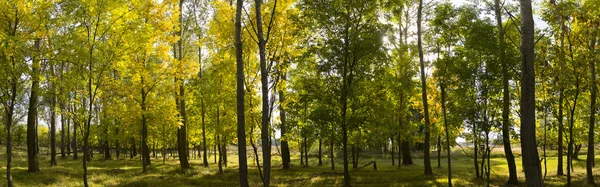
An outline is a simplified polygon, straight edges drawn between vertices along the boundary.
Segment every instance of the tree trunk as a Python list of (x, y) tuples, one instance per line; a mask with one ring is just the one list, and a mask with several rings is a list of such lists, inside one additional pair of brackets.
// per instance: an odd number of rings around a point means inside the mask
[(318, 153), (318, 165), (321, 166), (322, 166), (322, 140), (323, 139), (319, 138), (319, 142)]
[[(394, 148), (394, 138), (393, 136), (390, 138), (391, 142), (391, 147), (390, 145), (391, 149), (391, 155), (392, 165), (395, 166), (395, 162), (394, 153), (395, 155)], [(387, 143), (386, 144), (387, 146)]]
[[(77, 137), (77, 131), (78, 125), (80, 122), (81, 121), (77, 121), (73, 120), (73, 141), (72, 145), (73, 153), (73, 159), (76, 160), (78, 159), (78, 154)], [(76, 110), (74, 106), (73, 112), (77, 111)]]
[[(38, 154), (37, 147), (37, 130), (36, 126), (37, 116), (39, 81), (39, 74), (40, 64), (39, 60), (32, 60), (32, 83), (30, 96), (29, 103), (28, 115), (27, 120), (27, 139), (28, 161), (28, 172), (38, 172), (39, 170)], [(12, 125), (12, 113), (4, 115), (7, 119), (11, 120), (10, 123), (5, 124), (9, 127)], [(35, 46), (37, 50), (40, 46), (40, 39), (35, 39)], [(10, 174), (10, 170), (6, 175)], [(7, 144), (9, 140), (11, 139), (7, 139)], [(37, 58), (37, 54), (36, 56), (33, 58)], [(11, 149), (7, 149), (7, 153), (8, 151)]]
[(437, 162), (438, 166), (436, 167), (440, 168), (441, 166), (441, 137), (442, 136), (438, 135), (437, 142)]
[(332, 124), (332, 128), (330, 140), (330, 155), (331, 165), (331, 169), (332, 171), (335, 170), (335, 165), (334, 158), (335, 160), (334, 153), (334, 133), (335, 131), (333, 130), (333, 126)]
[(116, 128), (115, 136), (116, 138), (116, 144), (115, 142), (116, 150), (116, 157), (118, 161), (120, 154), (119, 134), (119, 128)]
[(535, 57), (534, 48), (534, 23), (532, 13), (532, 5), (531, 0), (521, 0), (521, 20), (522, 42), (521, 48), (522, 54), (522, 69), (521, 92), (521, 141), (523, 157), (523, 168), (525, 172), (527, 186), (544, 186), (541, 173), (541, 168), (536, 144), (535, 109), (535, 82), (534, 61)]
[(309, 166), (308, 159), (308, 150), (307, 139), (305, 135), (304, 140), (304, 147), (305, 151), (304, 149), (305, 158), (304, 156), (305, 162), (305, 166), (307, 167)]
[(110, 148), (108, 138), (105, 140), (104, 147), (104, 158), (105, 160), (109, 160), (111, 159)]
[[(588, 136), (588, 144), (586, 164), (586, 168), (587, 180), (588, 184), (594, 186), (594, 179), (592, 170), (593, 168), (595, 156), (594, 153), (594, 138), (595, 132), (594, 134), (595, 119), (596, 105), (595, 107), (596, 101), (596, 84), (595, 65), (595, 58), (590, 61), (590, 76), (591, 82), (590, 87), (591, 85), (590, 92), (590, 114)], [(594, 33), (591, 42), (590, 47), (591, 53), (595, 55), (596, 31), (597, 33), (598, 26), (596, 25), (594, 29)]]
[(563, 152), (564, 154), (563, 139), (564, 128), (563, 121), (563, 101), (564, 97), (563, 95), (563, 91), (562, 88), (559, 92), (559, 99), (558, 103), (559, 107), (558, 112), (558, 120), (557, 118), (558, 124), (558, 152), (557, 175), (560, 176), (564, 175), (563, 168)]
[[(187, 118), (186, 114), (185, 93), (185, 81), (182, 76), (178, 81), (176, 81), (179, 85), (179, 93), (178, 97), (179, 103), (178, 101), (179, 107), (178, 105), (179, 110), (182, 120), (182, 126), (178, 130), (177, 136), (178, 144), (178, 153), (180, 164), (181, 170), (184, 171), (190, 168), (187, 156), (188, 156), (187, 151), (188, 144), (187, 139)], [(178, 71), (183, 71), (183, 66), (182, 62), (183, 58), (183, 38), (184, 34), (181, 28), (178, 34), (179, 34), (180, 38), (178, 41), (178, 49), (179, 53), (177, 57), (180, 63), (179, 65), (181, 69)], [(183, 7), (184, 0), (179, 0), (179, 8), (180, 12), (183, 12)], [(180, 25), (183, 25), (183, 13), (179, 14), (179, 21)], [(142, 146), (147, 148), (147, 144)], [(147, 156), (149, 157), (149, 152)]]
[(407, 165), (411, 165), (413, 164), (412, 157), (410, 151), (410, 147), (409, 142), (405, 140), (405, 141), (402, 142), (402, 164)]
[(265, 39), (263, 35), (263, 23), (261, 9), (262, 4), (262, 0), (255, 0), (256, 25), (259, 50), (260, 68), (261, 80), (262, 102), (262, 116), (261, 135), (263, 155), (263, 171), (264, 177), (263, 186), (267, 187), (270, 186), (271, 148), (269, 136), (270, 121), (269, 110), (270, 105), (269, 102), (269, 90), (268, 71), (266, 61), (266, 56), (265, 52), (266, 48), (266, 43)]
[[(62, 159), (66, 158), (65, 145), (65, 121), (64, 117), (65, 115), (61, 113), (60, 115), (61, 129), (61, 140), (60, 144), (61, 158)], [(61, 110), (65, 109), (61, 101), (59, 108), (60, 107)]]
[[(243, 48), (241, 38), (241, 11), (243, 7), (243, 0), (237, 0), (236, 5), (235, 30), (236, 63), (236, 70), (237, 74), (236, 78), (237, 84), (236, 90), (237, 102), (237, 126), (238, 148), (239, 177), (240, 187), (245, 187), (249, 186), (247, 174), (248, 172), (247, 165), (246, 142), (245, 128), (244, 89), (244, 74), (243, 53)], [(206, 139), (204, 133), (204, 117), (203, 120), (204, 155), (204, 165), (208, 166), (206, 155)]]
[[(284, 91), (286, 90), (279, 90), (279, 95), (280, 103), (279, 107), (280, 113), (280, 117), (281, 125), (280, 123), (281, 151), (283, 169), (289, 169), (290, 165), (290, 158), (289, 147), (286, 136), (285, 137), (286, 131), (286, 115), (284, 106), (285, 104), (285, 98)], [(280, 72), (280, 80), (282, 80), (282, 84), (286, 84), (286, 77), (287, 79), (286, 73), (282, 72), (281, 74)], [(321, 165), (321, 158), (319, 155), (319, 165)], [(321, 141), (321, 139), (318, 140)]]
[[(480, 178), (480, 173), (478, 161), (478, 145), (476, 140), (475, 139), (473, 143), (474, 145), (474, 157), (473, 155), (474, 161), (474, 167), (476, 171), (476, 177), (479, 178)], [(475, 132), (474, 134), (476, 134)]]
[(431, 166), (430, 153), (430, 129), (429, 131), (430, 126), (428, 106), (427, 100), (425, 70), (424, 63), (424, 59), (422, 45), (422, 30), (421, 26), (422, 18), (423, 0), (419, 0), (418, 12), (417, 19), (418, 51), (419, 55), (421, 76), (420, 75), (421, 81), (421, 86), (422, 98), (424, 113), (425, 122), (424, 125), (424, 135), (425, 133), (424, 142), (424, 165), (425, 175), (433, 175)]
[(446, 138), (447, 159), (447, 163), (448, 171), (447, 176), (448, 174), (448, 186), (450, 187), (454, 186), (452, 184), (452, 179), (451, 160), (451, 155), (450, 142), (449, 127), (447, 121), (445, 99), (445, 87), (443, 82), (441, 85), (440, 83), (441, 91), (441, 101), (443, 116), (443, 120)]
[[(51, 158), (50, 163), (51, 166), (57, 166), (56, 153), (56, 110), (55, 112), (56, 104), (56, 92), (55, 85), (51, 85), (51, 91), (54, 93), (51, 93), (50, 104), (50, 149), (51, 153), (50, 158)], [(55, 74), (54, 71), (54, 66), (50, 64), (50, 69), (52, 76), (53, 78)]]
[[(5, 127), (7, 132), (6, 141), (7, 145), (6, 150), (7, 163), (6, 168), (7, 186), (12, 187), (13, 185), (11, 169), (12, 169), (12, 135), (11, 128), (13, 123), (13, 119), (14, 111), (16, 103), (17, 85), (17, 78), (12, 76), (10, 86), (11, 84), (11, 97), (9, 102), (4, 107), (6, 122)], [(13, 69), (15, 63), (13, 58), (11, 58), (13, 65)], [(37, 162), (36, 165), (37, 167)], [(38, 170), (39, 172), (39, 167)]]
[[(204, 101), (202, 98), (201, 103), (201, 110), (202, 130), (202, 134), (203, 142), (202, 140), (203, 154), (203, 163), (204, 167), (208, 167), (208, 163), (207, 152), (208, 148), (206, 142), (206, 133), (205, 126), (206, 128), (205, 119), (205, 110)], [(238, 141), (239, 148), (240, 147), (245, 147), (245, 141), (243, 141), (244, 145), (240, 144), (239, 145), (240, 141)], [(245, 151), (246, 150), (241, 150), (244, 151), (244, 152), (240, 152), (240, 156), (244, 154)], [(244, 133), (244, 138), (242, 139), (245, 139), (245, 135)], [(240, 128), (239, 124), (238, 127), (239, 128)], [(239, 134), (238, 137), (239, 139)]]
[[(219, 173), (223, 173), (222, 164), (223, 160), (223, 156), (222, 152), (221, 143), (217, 143), (218, 151), (219, 155), (218, 159), (218, 163)], [(219, 142), (219, 136), (217, 136), (217, 142)]]
[(504, 50), (505, 44), (504, 33), (502, 19), (502, 15), (500, 5), (500, 0), (494, 0), (495, 4), (495, 15), (497, 23), (498, 34), (499, 42), (499, 50), (500, 52), (499, 57), (502, 64), (502, 69), (503, 97), (502, 122), (502, 134), (504, 151), (508, 166), (509, 170), (509, 177), (508, 184), (517, 184), (518, 182), (516, 170), (516, 165), (512, 151), (510, 141), (510, 135), (509, 131), (510, 125), (509, 115), (510, 111), (510, 94), (509, 81), (510, 77), (508, 71), (508, 62), (505, 58), (505, 54)]
[[(70, 131), (71, 127), (70, 122), (71, 120), (65, 116), (66, 126), (67, 124), (66, 128), (67, 132), (66, 131), (67, 140), (66, 138), (67, 146), (66, 144), (67, 154), (70, 155), (71, 153), (71, 142)], [(68, 105), (65, 109), (65, 111), (68, 111)]]
[(570, 109), (570, 116), (569, 121), (570, 119), (569, 128), (569, 139), (568, 143), (567, 162), (567, 186), (571, 186), (571, 174), (573, 166), (573, 165), (572, 161), (575, 154), (574, 153), (574, 148), (573, 150), (574, 142), (573, 133), (574, 119), (574, 115), (576, 110), (577, 102), (579, 94), (579, 89), (580, 85), (579, 78), (576, 78), (576, 91), (574, 97), (574, 101), (573, 105)]

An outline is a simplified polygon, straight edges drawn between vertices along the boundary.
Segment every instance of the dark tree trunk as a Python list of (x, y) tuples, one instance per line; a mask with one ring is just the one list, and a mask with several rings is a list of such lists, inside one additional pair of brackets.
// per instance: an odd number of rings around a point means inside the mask
[(104, 158), (105, 160), (109, 160), (111, 159), (110, 148), (108, 139), (106, 139), (104, 145)]
[[(72, 145), (73, 153), (73, 159), (76, 160), (78, 159), (78, 154), (77, 137), (77, 131), (78, 125), (80, 121), (77, 121), (73, 120), (73, 141)], [(74, 106), (73, 112), (77, 110), (75, 108)]]
[(522, 42), (521, 48), (522, 54), (522, 69), (521, 92), (521, 141), (523, 157), (523, 168), (525, 172), (527, 186), (544, 186), (541, 173), (541, 168), (537, 149), (535, 128), (535, 82), (534, 61), (535, 57), (534, 48), (534, 24), (532, 12), (532, 5), (531, 0), (521, 0), (520, 2), (521, 10), (521, 20)]
[[(476, 172), (476, 177), (479, 178), (480, 178), (480, 173), (478, 161), (478, 147), (479, 147), (476, 140), (474, 140), (474, 157), (473, 155), (474, 161), (474, 165)], [(476, 134), (475, 132), (474, 134)]]
[(413, 163), (411, 154), (410, 150), (410, 146), (408, 141), (403, 141), (402, 144), (402, 164), (407, 165), (412, 165)]
[(512, 151), (510, 141), (510, 135), (509, 131), (510, 125), (509, 115), (510, 111), (510, 93), (509, 82), (510, 76), (508, 72), (508, 62), (505, 58), (505, 54), (504, 49), (505, 45), (504, 34), (502, 19), (502, 15), (500, 5), (500, 0), (494, 0), (495, 4), (494, 8), (497, 24), (499, 43), (500, 61), (502, 64), (502, 68), (503, 98), (502, 121), (502, 134), (504, 151), (508, 166), (509, 170), (509, 177), (508, 184), (517, 184), (518, 182), (516, 170), (516, 165)]
[[(65, 115), (61, 113), (60, 115), (61, 129), (61, 138), (60, 147), (61, 155), (61, 159), (65, 159), (66, 158), (65, 145), (65, 124)], [(62, 111), (64, 108), (64, 107), (61, 101), (60, 107)]]
[[(286, 136), (286, 115), (284, 106), (285, 104), (285, 99), (284, 90), (279, 90), (279, 95), (280, 103), (279, 107), (280, 113), (280, 119), (281, 123), (280, 126), (281, 148), (282, 164), (284, 169), (289, 169), (290, 165), (290, 156), (289, 147)], [(286, 77), (287, 79), (286, 73), (280, 73), (280, 81), (281, 79), (284, 85), (286, 82)], [(319, 155), (319, 165), (321, 165), (321, 158)], [(321, 141), (321, 139), (318, 140)]]
[[(56, 107), (56, 93), (55, 85), (51, 85), (51, 89), (53, 93), (51, 93), (50, 104), (50, 149), (51, 153), (50, 158), (51, 158), (50, 163), (51, 166), (55, 166), (57, 165), (56, 154), (56, 113), (55, 109)], [(54, 66), (50, 64), (50, 70), (53, 77), (54, 75)]]
[[(65, 116), (66, 126), (66, 130), (67, 130), (66, 134), (67, 138), (66, 140), (67, 146), (66, 144), (67, 154), (70, 155), (71, 153), (71, 142), (70, 131), (71, 127), (70, 122), (71, 120)], [(65, 109), (65, 111), (68, 111), (68, 105)], [(74, 148), (73, 150), (75, 150)]]
[(437, 167), (440, 168), (441, 166), (441, 137), (442, 136), (438, 135), (437, 142), (437, 165), (438, 163)]
[(445, 99), (445, 83), (444, 81), (441, 85), (440, 83), (441, 91), (441, 101), (443, 116), (443, 120), (445, 132), (446, 140), (447, 161), (448, 173), (447, 171), (448, 179), (448, 186), (450, 187), (454, 186), (452, 184), (452, 179), (451, 160), (451, 155), (450, 142), (449, 127), (447, 121)]
[[(28, 172), (38, 172), (39, 170), (38, 154), (37, 147), (37, 130), (36, 126), (37, 116), (39, 80), (38, 75), (39, 77), (40, 61), (34, 59), (32, 62), (32, 83), (29, 104), (27, 122), (27, 139), (28, 161)], [(13, 114), (11, 110), (11, 113), (5, 115), (5, 119), (10, 120), (10, 124), (7, 120), (7, 128), (12, 125), (12, 116)], [(36, 48), (39, 50), (40, 40), (36, 38), (35, 43)], [(7, 171), (7, 177), (10, 173), (10, 171)], [(11, 149), (7, 148), (7, 152)], [(9, 140), (11, 139), (7, 139), (7, 144)], [(8, 132), (10, 133), (10, 129)]]
[(334, 153), (334, 133), (335, 131), (333, 130), (333, 126), (332, 124), (332, 128), (330, 140), (330, 155), (331, 165), (331, 169), (332, 171), (335, 170), (335, 165), (334, 158), (335, 160)]
[(423, 10), (423, 0), (419, 0), (418, 12), (417, 17), (417, 29), (418, 41), (417, 39), (419, 57), (420, 61), (421, 81), (421, 88), (423, 105), (425, 122), (424, 125), (424, 135), (425, 133), (424, 142), (424, 165), (425, 175), (434, 175), (431, 167), (430, 152), (430, 129), (429, 131), (430, 126), (428, 106), (427, 99), (425, 71), (424, 63), (424, 59), (422, 45), (422, 30), (421, 26)]
[[(263, 155), (263, 173), (264, 177), (263, 186), (267, 187), (270, 186), (270, 181), (271, 153), (271, 147), (269, 135), (270, 122), (269, 117), (270, 119), (269, 113), (270, 109), (269, 98), (269, 87), (268, 72), (265, 53), (266, 49), (266, 41), (263, 35), (263, 23), (261, 9), (262, 4), (262, 0), (256, 0), (255, 3), (256, 23), (257, 33), (259, 52), (261, 79), (262, 103), (262, 108), (261, 135)], [(269, 37), (267, 33), (267, 39)]]
[(115, 134), (116, 140), (115, 147), (116, 145), (116, 156), (117, 160), (119, 159), (120, 155), (120, 151), (119, 136), (119, 128), (116, 128)]
[(319, 142), (318, 153), (318, 165), (321, 166), (322, 166), (322, 140), (323, 139), (319, 138)]
[[(594, 152), (594, 141), (595, 141), (594, 137), (595, 133), (594, 134), (595, 119), (596, 105), (595, 107), (596, 101), (596, 85), (595, 64), (595, 60), (591, 59), (589, 67), (590, 67), (590, 76), (591, 82), (590, 87), (591, 85), (590, 92), (590, 114), (588, 136), (588, 146), (586, 164), (586, 172), (587, 180), (588, 184), (594, 186), (594, 179), (592, 169), (594, 165), (594, 161), (595, 157)], [(597, 33), (598, 26), (596, 25), (594, 29), (594, 33), (591, 42), (590, 47), (591, 53), (595, 55), (596, 31)]]
[[(391, 149), (391, 155), (392, 165), (395, 166), (395, 162), (394, 153), (395, 155), (394, 148), (394, 138), (393, 136), (390, 138), (391, 142), (391, 147), (390, 145)], [(387, 143), (386, 144), (387, 146)]]
[(217, 144), (219, 156), (218, 159), (218, 163), (219, 173), (223, 173), (222, 163), (223, 161), (223, 156), (222, 152), (221, 143), (219, 143), (219, 136), (217, 136)]
[(304, 147), (305, 151), (304, 149), (305, 158), (304, 156), (305, 162), (305, 166), (309, 167), (307, 166), (309, 166), (308, 159), (308, 148), (307, 139), (308, 138), (304, 137)]
[[(203, 156), (203, 163), (204, 167), (208, 167), (208, 159), (207, 152), (208, 148), (206, 142), (206, 135), (205, 126), (206, 128), (205, 119), (205, 110), (204, 101), (202, 98), (201, 103), (201, 110), (202, 130), (202, 134), (203, 142), (202, 140)], [(238, 141), (239, 148), (240, 147), (245, 147), (245, 141), (242, 142)], [(244, 152), (240, 152), (240, 156), (244, 154), (245, 151), (245, 149), (243, 150), (237, 150), (240, 151), (244, 151)], [(245, 135), (244, 133), (244, 138), (242, 139), (245, 139)], [(244, 145), (243, 145), (239, 143), (244, 143)], [(239, 128), (240, 128), (239, 124), (238, 127)]]
[[(188, 156), (187, 151), (188, 144), (187, 139), (187, 118), (186, 114), (185, 93), (185, 82), (182, 77), (177, 81), (175, 81), (179, 84), (178, 105), (179, 110), (182, 120), (182, 126), (178, 130), (177, 136), (178, 144), (178, 153), (180, 164), (181, 170), (186, 170), (190, 168), (187, 156)], [(180, 38), (178, 41), (178, 49), (179, 53), (177, 56), (180, 62), (183, 60), (183, 31), (180, 30), (178, 34), (179, 34)], [(184, 0), (179, 0), (179, 9), (182, 13)], [(183, 25), (183, 14), (180, 14), (179, 19), (180, 25)], [(183, 71), (183, 64), (179, 63), (180, 67), (180, 71)], [(147, 155), (145, 156), (149, 157), (148, 151), (146, 151)], [(147, 148), (147, 145), (143, 145), (143, 147)]]
[[(237, 105), (237, 126), (238, 148), (239, 177), (240, 187), (245, 187), (249, 186), (247, 174), (248, 174), (247, 163), (245, 124), (245, 120), (244, 97), (244, 79), (243, 48), (241, 38), (241, 11), (243, 7), (243, 0), (237, 0), (236, 5), (235, 30), (236, 63), (236, 79), (237, 85), (236, 89)], [(206, 155), (206, 139), (204, 133), (204, 117), (203, 120), (204, 155), (204, 165), (208, 166)]]

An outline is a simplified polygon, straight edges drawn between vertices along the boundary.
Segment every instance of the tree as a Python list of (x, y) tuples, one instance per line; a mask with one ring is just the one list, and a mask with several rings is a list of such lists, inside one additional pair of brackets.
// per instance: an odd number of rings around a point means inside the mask
[(428, 106), (427, 99), (425, 70), (422, 42), (422, 28), (421, 23), (422, 25), (423, 4), (423, 0), (419, 0), (418, 12), (417, 19), (417, 29), (418, 41), (417, 39), (420, 65), (421, 72), (420, 76), (421, 82), (421, 89), (424, 114), (424, 132), (425, 136), (424, 143), (424, 165), (425, 175), (434, 175), (431, 168), (430, 153), (430, 134), (429, 130), (430, 126)]
[(497, 25), (499, 54), (500, 63), (502, 63), (502, 76), (503, 92), (502, 125), (502, 135), (504, 151), (508, 166), (509, 170), (509, 177), (508, 184), (514, 184), (518, 183), (517, 177), (515, 160), (512, 151), (510, 143), (510, 136), (509, 132), (510, 122), (509, 118), (510, 110), (510, 106), (511, 98), (510, 100), (509, 79), (510, 79), (508, 71), (509, 64), (505, 58), (505, 54), (504, 50), (505, 46), (504, 32), (502, 18), (502, 12), (499, 0), (494, 0), (494, 8)]
[(237, 0), (236, 5), (235, 28), (235, 36), (236, 58), (236, 79), (237, 85), (236, 89), (237, 99), (237, 135), (238, 141), (239, 169), (239, 178), (241, 187), (245, 187), (249, 186), (248, 181), (247, 159), (246, 156), (245, 118), (244, 101), (244, 69), (242, 49), (243, 47), (241, 39), (241, 13), (243, 6), (243, 0)]
[(178, 153), (180, 164), (182, 171), (189, 169), (190, 167), (187, 156), (188, 156), (187, 127), (187, 120), (185, 98), (185, 79), (183, 74), (184, 70), (184, 52), (183, 43), (184, 37), (183, 6), (185, 0), (180, 0), (178, 8), (179, 8), (179, 31), (178, 33), (179, 39), (177, 42), (178, 52), (176, 57), (179, 62), (178, 68), (180, 76), (175, 78), (175, 84), (178, 86), (179, 90), (177, 93), (177, 104), (179, 111), (181, 119), (181, 125), (178, 129), (177, 134), (178, 149)]
[(532, 12), (532, 4), (530, 0), (520, 0), (521, 12), (521, 20), (522, 42), (522, 59), (521, 100), (521, 141), (523, 157), (523, 166), (525, 173), (527, 186), (544, 186), (541, 173), (541, 169), (537, 148), (535, 129), (535, 83), (534, 62), (535, 58), (534, 49), (534, 28)]

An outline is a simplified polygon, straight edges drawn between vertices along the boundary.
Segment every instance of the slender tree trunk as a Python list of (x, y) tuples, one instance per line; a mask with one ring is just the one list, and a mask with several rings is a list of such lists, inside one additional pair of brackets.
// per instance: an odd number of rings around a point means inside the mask
[(405, 141), (402, 142), (402, 164), (407, 165), (411, 165), (413, 164), (412, 157), (411, 155), (409, 142), (405, 140)]
[(474, 140), (474, 157), (473, 155), (474, 161), (474, 165), (476, 172), (476, 177), (479, 178), (480, 178), (480, 173), (478, 161), (478, 147), (477, 140)]
[(446, 139), (447, 159), (447, 163), (448, 171), (447, 173), (448, 177), (448, 186), (450, 187), (454, 186), (452, 184), (452, 179), (451, 160), (451, 156), (449, 128), (447, 121), (446, 111), (446, 107), (445, 102), (446, 104), (445, 95), (445, 86), (443, 82), (441, 85), (440, 83), (441, 97), (441, 101), (443, 116), (443, 120), (445, 133)]
[(391, 155), (392, 165), (395, 166), (395, 162), (394, 153), (395, 155), (394, 148), (394, 136), (393, 136), (390, 138), (391, 142), (391, 147), (390, 145), (391, 149)]
[(580, 84), (579, 82), (579, 78), (576, 78), (576, 91), (575, 93), (573, 106), (570, 109), (570, 116), (569, 121), (570, 119), (569, 128), (569, 140), (568, 144), (567, 161), (567, 185), (570, 186), (571, 184), (571, 174), (573, 166), (573, 165), (572, 161), (575, 154), (574, 155), (574, 151), (573, 147), (574, 145), (573, 130), (574, 122), (574, 117), (576, 109), (579, 92), (579, 88)]
[(261, 79), (262, 103), (262, 118), (261, 135), (263, 155), (263, 171), (264, 177), (263, 186), (267, 187), (270, 186), (271, 148), (269, 136), (270, 121), (269, 118), (269, 98), (268, 73), (266, 61), (266, 56), (265, 52), (266, 48), (266, 43), (265, 39), (263, 35), (263, 23), (261, 9), (262, 4), (262, 0), (256, 0), (255, 3), (256, 23), (259, 51)]
[(522, 42), (521, 48), (522, 54), (522, 69), (521, 92), (521, 141), (523, 157), (523, 166), (525, 173), (527, 186), (544, 186), (541, 173), (541, 168), (537, 149), (535, 128), (535, 82), (534, 61), (535, 57), (534, 48), (534, 25), (531, 0), (520, 0), (521, 12), (521, 20)]
[[(208, 148), (206, 142), (206, 133), (205, 126), (206, 128), (205, 119), (205, 110), (204, 101), (202, 98), (201, 103), (201, 108), (202, 132), (202, 136), (203, 140), (202, 144), (203, 150), (203, 163), (204, 167), (208, 167), (208, 163), (207, 152)], [(238, 143), (239, 147), (245, 146), (241, 144), (240, 145), (238, 140)], [(243, 152), (239, 152), (241, 157), (244, 153)], [(239, 129), (239, 124), (238, 127)], [(245, 133), (244, 136), (245, 138)], [(244, 142), (245, 144), (245, 141)]]
[[(38, 58), (37, 54), (32, 62), (32, 83), (30, 96), (29, 103), (28, 115), (27, 120), (27, 139), (28, 161), (28, 172), (38, 172), (39, 170), (38, 154), (37, 147), (37, 128), (36, 128), (38, 100), (40, 61), (36, 59)], [(40, 39), (35, 39), (35, 46), (38, 50), (40, 46)], [(12, 113), (5, 115), (6, 118), (12, 120)], [(12, 122), (5, 124), (8, 125), (12, 125)]]
[(510, 123), (509, 117), (510, 109), (510, 101), (511, 103), (510, 94), (509, 81), (510, 77), (508, 71), (508, 62), (505, 58), (505, 54), (504, 49), (505, 45), (504, 32), (502, 20), (502, 16), (500, 4), (500, 0), (494, 0), (495, 4), (495, 15), (497, 23), (498, 35), (499, 40), (500, 60), (502, 64), (502, 68), (503, 98), (502, 121), (502, 134), (504, 151), (508, 166), (509, 170), (509, 177), (508, 184), (516, 184), (518, 183), (515, 160), (512, 151), (510, 141), (510, 131), (509, 133)]
[(305, 166), (309, 167), (307, 166), (309, 166), (308, 159), (308, 148), (307, 139), (305, 135), (304, 140), (304, 146), (305, 152), (304, 150), (305, 158), (304, 156), (305, 160)]
[[(590, 62), (590, 76), (591, 82), (590, 87), (591, 85), (590, 92), (590, 114), (588, 136), (588, 145), (586, 165), (587, 182), (591, 185), (595, 185), (594, 183), (593, 168), (595, 156), (594, 153), (595, 141), (594, 137), (595, 133), (594, 134), (595, 119), (596, 105), (595, 107), (596, 101), (596, 86), (595, 63), (594, 57)], [(594, 33), (591, 42), (590, 47), (591, 53), (595, 55), (596, 34), (598, 27), (597, 24), (594, 29)]]
[(437, 165), (438, 163), (437, 167), (440, 168), (441, 166), (441, 137), (438, 133), (437, 144)]
[[(249, 186), (247, 174), (248, 174), (247, 164), (245, 124), (244, 93), (244, 74), (243, 59), (242, 52), (243, 54), (243, 49), (241, 38), (241, 11), (243, 7), (243, 0), (237, 0), (236, 5), (235, 30), (236, 63), (236, 70), (237, 74), (236, 78), (237, 84), (236, 90), (237, 102), (237, 128), (238, 148), (239, 158), (238, 156), (239, 170), (239, 181), (241, 187), (245, 187)], [(206, 167), (208, 165), (205, 156), (204, 161)], [(206, 155), (206, 145), (204, 146), (205, 150), (204, 154)], [(204, 136), (204, 129), (204, 125), (203, 126), (203, 138)], [(204, 137), (204, 143), (205, 144), (206, 139)], [(203, 124), (204, 124), (204, 118), (203, 119)]]
[[(217, 143), (218, 151), (219, 155), (218, 159), (218, 163), (219, 173), (223, 173), (223, 170), (222, 165), (223, 159), (222, 152), (221, 143)], [(217, 141), (219, 141), (219, 136), (217, 136)]]
[[(7, 163), (6, 168), (7, 166), (6, 172), (7, 182), (7, 186), (12, 187), (13, 185), (11, 169), (12, 169), (12, 134), (11, 130), (13, 118), (13, 109), (8, 109), (7, 111), (10, 111), (5, 116), (7, 120), (6, 123), (7, 136), (6, 138), (7, 146), (6, 151)], [(12, 94), (16, 94), (14, 91)], [(11, 108), (14, 108), (14, 106), (11, 106)], [(9, 104), (13, 105), (13, 103)], [(15, 87), (17, 86), (12, 86)], [(13, 102), (15, 101), (14, 99)]]
[[(64, 117), (65, 115), (61, 113), (60, 115), (61, 129), (61, 140), (60, 144), (61, 158), (62, 159), (66, 158), (65, 147), (65, 121)], [(62, 105), (62, 101), (59, 105), (60, 109), (63, 110), (64, 108), (63, 103)]]
[(424, 111), (424, 115), (425, 121), (424, 126), (424, 135), (425, 133), (424, 142), (424, 165), (425, 175), (434, 175), (431, 167), (430, 152), (430, 126), (428, 106), (427, 99), (425, 71), (424, 63), (424, 59), (422, 45), (422, 30), (421, 26), (422, 18), (423, 0), (419, 0), (418, 12), (417, 19), (417, 23), (418, 47), (420, 63), (421, 77), (421, 85), (422, 99)]
[(322, 140), (323, 139), (319, 138), (319, 142), (318, 155), (318, 165), (321, 166), (322, 166)]
[[(67, 138), (66, 140), (67, 146), (66, 144), (67, 154), (70, 155), (71, 155), (71, 142), (70, 131), (71, 127), (70, 122), (71, 120), (65, 116), (66, 126), (66, 130), (67, 130), (66, 134)], [(67, 105), (64, 109), (65, 111), (69, 111), (68, 106)]]
[(120, 154), (119, 134), (119, 128), (116, 128), (115, 134), (116, 140), (115, 147), (116, 145), (116, 157), (118, 161)]
[[(282, 164), (284, 169), (289, 169), (290, 165), (290, 158), (289, 147), (286, 136), (286, 115), (284, 106), (285, 104), (285, 97), (284, 92), (285, 90), (281, 89), (283, 90), (279, 90), (279, 95), (280, 103), (279, 107), (280, 113), (280, 118), (281, 124), (280, 126), (281, 148)], [(286, 73), (282, 72), (281, 74), (280, 72), (280, 80), (282, 80), (282, 84), (286, 84), (286, 77), (287, 79)], [(319, 160), (320, 165), (321, 165), (321, 160)], [(318, 140), (321, 141), (321, 139)], [(321, 157), (318, 158), (321, 159)]]
[(335, 164), (334, 159), (335, 161), (334, 152), (334, 133), (335, 131), (333, 129), (333, 123), (332, 125), (330, 141), (330, 154), (331, 170), (334, 171), (335, 169)]
[[(147, 170), (147, 166), (150, 162), (151, 161), (147, 160), (149, 157), (149, 151), (147, 148), (147, 144), (148, 130), (146, 118), (145, 114), (147, 109), (146, 108), (146, 91), (144, 86), (142, 86), (141, 91), (141, 103), (140, 103), (142, 111), (141, 115), (142, 125), (142, 129), (141, 133), (142, 137), (141, 145), (142, 151), (142, 170), (144, 174)], [(144, 85), (144, 77), (140, 76), (141, 80), (141, 84)], [(145, 66), (145, 63), (143, 63), (143, 66)]]
[(563, 101), (564, 97), (563, 95), (563, 91), (562, 88), (559, 92), (558, 111), (558, 139), (558, 156), (557, 171), (557, 175), (560, 176), (564, 175), (563, 168), (563, 152), (564, 154), (563, 139), (564, 128), (563, 121)]

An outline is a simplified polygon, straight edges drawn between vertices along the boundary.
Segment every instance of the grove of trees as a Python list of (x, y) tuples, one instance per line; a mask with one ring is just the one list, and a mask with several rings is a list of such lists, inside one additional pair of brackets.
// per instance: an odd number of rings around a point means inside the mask
[[(309, 157), (317, 157), (319, 164), (336, 169), (336, 163), (343, 163), (343, 186), (355, 185), (350, 171), (360, 169), (360, 158), (381, 154), (395, 166), (411, 165), (416, 154), (422, 155), (423, 175), (433, 177), (436, 158), (438, 167), (443, 167), (442, 154), (446, 155), (447, 185), (453, 186), (453, 152), (460, 152), (472, 160), (475, 177), (484, 179), (490, 186), (492, 149), (500, 147), (509, 172), (506, 182), (512, 184), (524, 183), (528, 186), (544, 186), (545, 175), (567, 175), (567, 184), (571, 186), (573, 163), (583, 146), (586, 151), (586, 182), (594, 186), (595, 154), (594, 149), (598, 138), (596, 65), (600, 58), (600, 0), (505, 1), (495, 0), (469, 1), (460, 3), (444, 0), (57, 0), (0, 0), (0, 94), (1, 144), (6, 145), (6, 178), (8, 186), (13, 186), (12, 171), (15, 147), (25, 147), (28, 173), (40, 173), (40, 165), (58, 166), (64, 158), (81, 160), (83, 185), (87, 187), (90, 174), (88, 167), (96, 151), (105, 160), (138, 157), (143, 174), (150, 169), (157, 152), (163, 163), (175, 152), (181, 173), (208, 166), (210, 153), (214, 153), (220, 174), (227, 165), (228, 155), (238, 155), (239, 186), (249, 186), (249, 170), (258, 170), (263, 186), (271, 186), (272, 168), (309, 167)], [(548, 173), (547, 158), (550, 151), (558, 152), (557, 173)], [(40, 160), (40, 147), (50, 149), (50, 163)], [(517, 160), (521, 160), (525, 181), (520, 181)], [(194, 154), (202, 157), (202, 165), (191, 165)], [(300, 152), (299, 165), (291, 163)], [(227, 147), (236, 147), (237, 152), (229, 153)]]

